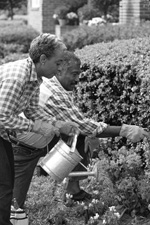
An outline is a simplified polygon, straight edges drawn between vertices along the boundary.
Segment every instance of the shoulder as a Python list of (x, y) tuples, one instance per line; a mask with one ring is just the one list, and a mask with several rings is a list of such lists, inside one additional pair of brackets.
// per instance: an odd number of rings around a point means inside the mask
[(29, 67), (27, 59), (22, 59), (24, 60), (19, 60), (14, 62), (10, 62), (5, 64), (0, 67), (1, 79), (5, 80), (6, 79), (17, 80), (21, 82), (24, 81), (25, 78), (27, 73), (28, 73), (29, 68), (27, 67)]

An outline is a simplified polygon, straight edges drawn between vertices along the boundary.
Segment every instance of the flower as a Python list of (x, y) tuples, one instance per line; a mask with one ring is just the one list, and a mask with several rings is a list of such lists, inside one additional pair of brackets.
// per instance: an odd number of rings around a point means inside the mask
[(108, 210), (112, 211), (116, 211), (116, 210), (115, 206), (112, 206), (108, 208), (110, 209)]
[(106, 220), (104, 218), (102, 223), (105, 224), (106, 224)]
[(77, 14), (73, 12), (69, 12), (69, 14), (68, 12), (66, 16), (68, 20), (69, 18), (70, 20), (74, 19), (78, 19), (78, 18)]
[(67, 13), (66, 17), (68, 25), (78, 25), (78, 20), (79, 22), (78, 15), (77, 14), (73, 12), (68, 12), (70, 13)]
[(117, 212), (113, 214), (119, 219), (120, 218), (120, 214)]
[(55, 19), (53, 20), (58, 19), (58, 15), (57, 14), (53, 14), (53, 19)]
[(99, 214), (97, 212), (94, 217), (95, 221), (96, 220), (99, 218)]
[(58, 17), (58, 19), (66, 19), (66, 14), (67, 16), (68, 10), (69, 10), (67, 6), (63, 5), (60, 6), (55, 9), (55, 11), (54, 15), (55, 13)]

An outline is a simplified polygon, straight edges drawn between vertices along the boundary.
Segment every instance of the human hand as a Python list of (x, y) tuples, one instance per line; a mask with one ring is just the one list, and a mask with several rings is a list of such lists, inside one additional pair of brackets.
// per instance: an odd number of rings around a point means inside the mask
[(48, 121), (36, 120), (34, 124), (32, 132), (38, 133), (41, 134), (46, 137), (54, 136), (56, 134), (58, 137), (59, 133), (59, 129), (52, 125), (53, 124), (49, 121), (48, 123)]
[(65, 134), (69, 136), (74, 136), (72, 135), (78, 134), (80, 133), (79, 129), (79, 125), (74, 122), (68, 122), (60, 121), (56, 121), (55, 126), (59, 131), (61, 133)]
[(143, 128), (135, 125), (131, 125), (123, 124), (120, 131), (120, 136), (125, 137), (134, 143), (138, 142), (146, 137), (149, 141), (150, 139), (150, 132), (147, 132), (146, 129)]

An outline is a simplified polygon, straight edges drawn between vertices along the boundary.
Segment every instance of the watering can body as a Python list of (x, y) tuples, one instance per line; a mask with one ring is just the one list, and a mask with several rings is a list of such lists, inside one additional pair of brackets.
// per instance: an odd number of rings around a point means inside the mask
[(63, 140), (59, 140), (59, 141), (45, 157), (41, 160), (40, 165), (53, 179), (59, 182), (62, 182), (64, 178), (68, 176), (69, 174), (82, 159), (82, 157), (78, 152), (77, 150), (72, 148), (75, 145), (75, 143), (73, 143), (72, 147), (69, 147)]

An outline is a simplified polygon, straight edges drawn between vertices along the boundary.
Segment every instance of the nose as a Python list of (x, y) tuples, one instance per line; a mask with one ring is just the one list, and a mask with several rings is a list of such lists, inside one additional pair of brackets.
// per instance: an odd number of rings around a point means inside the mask
[(76, 75), (75, 80), (77, 82), (79, 82), (79, 75)]

